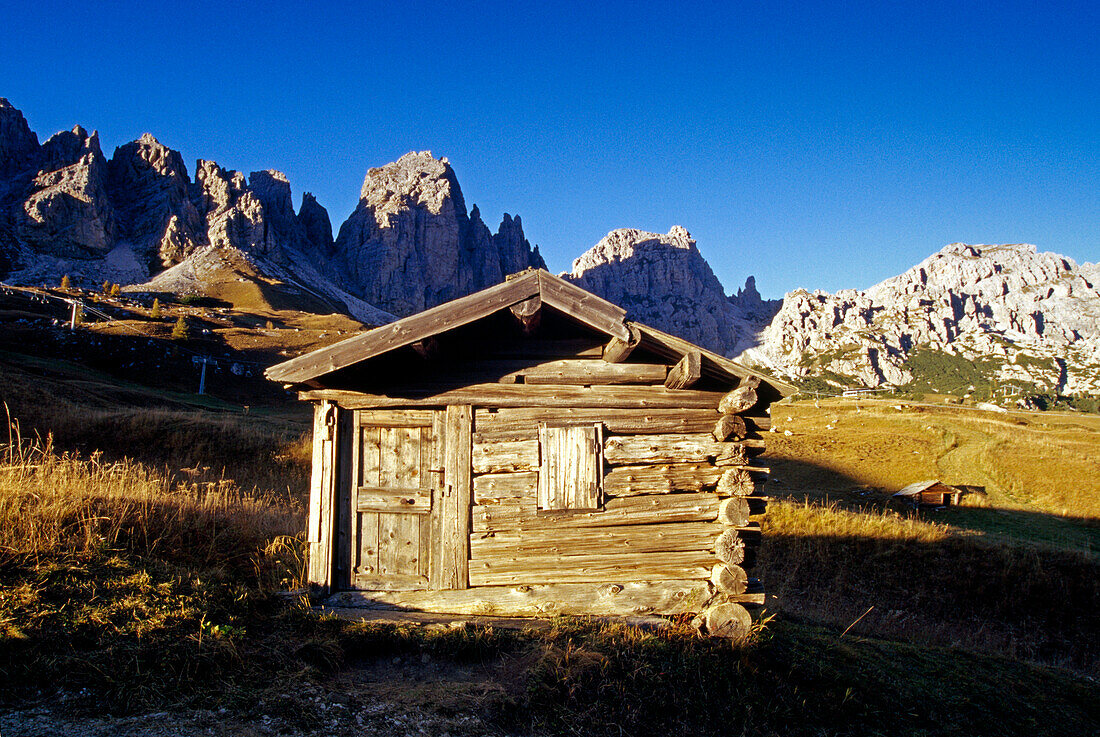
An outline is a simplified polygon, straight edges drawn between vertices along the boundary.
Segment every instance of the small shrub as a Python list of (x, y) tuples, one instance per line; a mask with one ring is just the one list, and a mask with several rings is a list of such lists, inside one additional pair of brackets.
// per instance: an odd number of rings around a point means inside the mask
[(71, 281), (70, 276), (67, 274), (61, 278), (60, 284), (60, 288), (67, 291), (71, 289)]
[(110, 294), (111, 284), (109, 280), (105, 280), (102, 285), (102, 292), (105, 294)]
[(161, 306), (158, 298), (155, 298), (152, 306), (150, 312), (150, 317), (154, 319), (161, 319), (163, 315)]
[(110, 297), (119, 297), (121, 293), (120, 286), (117, 282), (111, 285), (109, 293)]

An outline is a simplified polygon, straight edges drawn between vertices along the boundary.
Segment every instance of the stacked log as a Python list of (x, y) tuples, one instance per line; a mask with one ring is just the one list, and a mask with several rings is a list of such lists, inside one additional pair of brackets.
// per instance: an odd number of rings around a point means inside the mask
[[(756, 496), (756, 483), (746, 468), (728, 468), (722, 474), (714, 491), (721, 499), (716, 520), (722, 529), (715, 540), (713, 551), (717, 560), (712, 567), (710, 579), (713, 595), (707, 606), (696, 619), (696, 627), (710, 635), (734, 638), (744, 637), (751, 629), (752, 617), (742, 603), (762, 603), (763, 593), (750, 594), (747, 570), (753, 562), (759, 527), (750, 523), (754, 503), (758, 503), (761, 512), (764, 500)], [(759, 381), (745, 380), (721, 399), (718, 409), (721, 414), (712, 435), (718, 441), (734, 438), (745, 438), (748, 434), (746, 422), (741, 415), (754, 407), (759, 399), (755, 391)]]

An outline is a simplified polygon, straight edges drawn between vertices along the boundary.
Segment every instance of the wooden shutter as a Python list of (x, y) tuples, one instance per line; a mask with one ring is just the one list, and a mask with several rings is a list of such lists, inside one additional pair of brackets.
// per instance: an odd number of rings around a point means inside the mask
[(602, 473), (602, 428), (598, 424), (589, 426), (555, 427), (540, 426), (539, 432), (540, 448), (540, 470), (538, 479), (537, 506), (538, 510), (593, 510), (599, 508)]

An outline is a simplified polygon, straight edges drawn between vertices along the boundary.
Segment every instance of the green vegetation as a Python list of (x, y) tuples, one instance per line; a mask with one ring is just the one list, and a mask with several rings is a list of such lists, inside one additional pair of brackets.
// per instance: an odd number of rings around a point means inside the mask
[(150, 312), (150, 317), (153, 319), (162, 319), (163, 315), (162, 308), (160, 302), (158, 298), (154, 298), (153, 304), (152, 304)]
[(983, 401), (987, 400), (991, 397), (993, 371), (997, 368), (997, 362), (985, 359), (971, 360), (960, 356), (923, 348), (919, 348), (911, 354), (906, 366), (913, 375), (913, 381), (902, 389), (912, 392), (932, 392), (952, 394), (959, 396), (970, 395), (974, 400)]
[(184, 316), (180, 315), (173, 327), (171, 337), (174, 340), (189, 340), (190, 334), (188, 326)]

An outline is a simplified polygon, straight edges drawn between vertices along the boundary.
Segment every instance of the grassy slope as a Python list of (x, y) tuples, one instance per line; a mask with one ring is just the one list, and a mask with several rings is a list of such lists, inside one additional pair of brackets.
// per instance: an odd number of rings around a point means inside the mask
[[(51, 358), (46, 364), (4, 356), (5, 396), (41, 430), (54, 429), (61, 449), (25, 450), (0, 477), (0, 693), (11, 706), (45, 693), (71, 710), (123, 712), (175, 706), (223, 706), (238, 715), (274, 714), (296, 728), (355, 733), (355, 720), (343, 723), (319, 705), (333, 701), (369, 711), (378, 694), (426, 709), (474, 710), (491, 729), (570, 734), (1089, 734), (1100, 728), (1095, 674), (1096, 561), (1071, 537), (1057, 547), (1020, 544), (1030, 534), (992, 531), (981, 540), (955, 526), (865, 509), (866, 499), (844, 494), (859, 483), (888, 486), (909, 473), (925, 474), (940, 453), (923, 413), (896, 413), (858, 437), (823, 429), (863, 421), (791, 407), (793, 435), (776, 434), (778, 488), (812, 503), (776, 505), (760, 564), (780, 613), (754, 642), (742, 645), (700, 640), (681, 628), (662, 635), (566, 620), (550, 633), (512, 633), (474, 628), (440, 631), (319, 619), (271, 594), (300, 577), (302, 506), (308, 460), (291, 421), (276, 414), (250, 415), (194, 407), (186, 395), (84, 372)], [(1086, 517), (1087, 494), (1052, 496), (1049, 489), (1014, 488), (1006, 475), (1008, 493), (990, 495), (1030, 515), (1055, 498)], [(116, 456), (126, 449), (146, 464), (80, 461), (60, 455), (66, 448), (98, 446)], [(1065, 442), (1065, 458), (1074, 459), (1076, 429), (1034, 427), (1033, 442)], [(913, 555), (957, 580), (947, 589), (907, 574)], [(226, 472), (195, 478), (175, 469), (209, 461)], [(1042, 607), (1046, 621), (1016, 614), (1020, 597)], [(956, 607), (906, 609), (911, 600), (924, 605), (947, 593)], [(1053, 591), (1017, 584), (1039, 578), (1064, 588)], [(831, 508), (815, 500), (826, 493), (847, 503)], [(1075, 671), (1030, 664), (1020, 659), (1071, 666)]]

